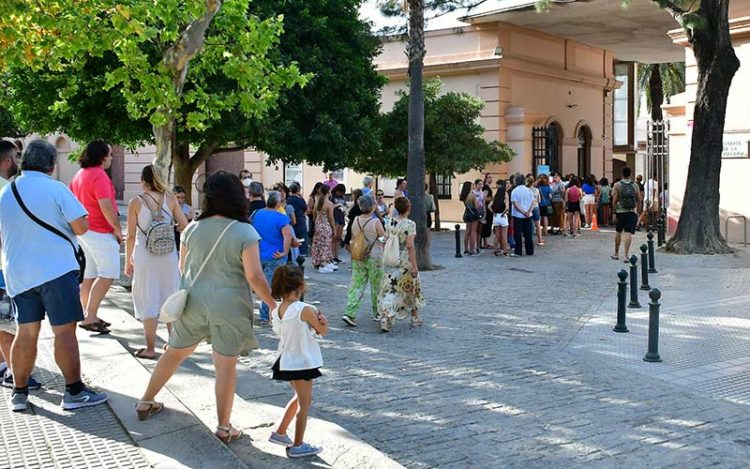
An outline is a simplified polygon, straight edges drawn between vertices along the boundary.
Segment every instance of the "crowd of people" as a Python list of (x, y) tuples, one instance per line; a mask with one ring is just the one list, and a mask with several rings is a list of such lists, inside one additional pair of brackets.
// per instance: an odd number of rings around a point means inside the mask
[[(131, 277), (135, 317), (142, 323), (144, 344), (134, 354), (141, 359), (159, 359), (135, 412), (144, 421), (165, 409), (156, 397), (180, 365), (204, 339), (211, 344), (216, 375), (217, 437), (228, 444), (244, 435), (230, 423), (238, 356), (259, 346), (255, 337), (254, 296), (260, 300), (259, 325), (270, 325), (279, 338), (277, 358), (271, 370), (273, 379), (289, 382), (294, 393), (269, 441), (285, 446), (290, 457), (306, 457), (322, 451), (304, 441), (305, 424), (311, 403), (313, 381), (320, 376), (323, 359), (316, 338), (328, 332), (328, 321), (315, 306), (301, 301), (305, 290), (305, 273), (299, 268), (308, 256), (317, 272), (326, 275), (340, 268), (342, 248), (351, 253), (351, 281), (342, 320), (349, 327), (358, 327), (357, 318), (366, 289), (370, 287), (371, 318), (386, 333), (401, 319), (408, 319), (413, 327), (424, 324), (420, 312), (425, 304), (420, 283), (415, 244), (416, 225), (409, 217), (412, 209), (406, 180), (398, 179), (391, 205), (369, 175), (347, 198), (347, 188), (331, 175), (313, 187), (306, 201), (300, 183), (277, 183), (268, 190), (245, 169), (238, 176), (220, 170), (205, 180), (201, 210), (196, 212), (186, 199), (186, 190), (178, 186), (169, 190), (156, 167), (148, 165), (142, 169), (140, 193), (128, 202), (125, 236), (121, 228), (113, 183), (106, 172), (112, 161), (112, 148), (103, 139), (90, 142), (79, 156), (80, 168), (68, 188), (51, 177), (57, 162), (56, 148), (43, 140), (33, 140), (23, 151), (19, 164), (19, 148), (11, 142), (0, 141), (0, 238), (2, 242), (0, 285), (11, 301), (0, 309), (0, 357), (5, 364), (2, 385), (13, 388), (9, 405), (14, 412), (28, 409), (30, 391), (43, 386), (32, 377), (41, 322), (46, 316), (54, 334), (55, 358), (66, 380), (62, 407), (68, 410), (105, 403), (108, 395), (86, 388), (81, 377), (76, 327), (98, 334), (110, 334), (111, 325), (99, 317), (99, 308), (113, 282), (121, 277), (120, 252), (124, 244), (124, 275)], [(666, 196), (651, 178), (643, 188), (628, 167), (611, 187), (607, 178), (517, 175), (494, 182), (492, 176), (463, 183), (460, 196), (466, 228), (464, 255), (474, 256), (489, 248), (497, 257), (533, 255), (536, 246), (544, 246), (547, 235), (575, 237), (598, 221), (603, 225), (616, 224), (614, 260), (619, 258), (621, 244), (628, 257), (632, 235)], [(168, 323), (169, 340), (162, 353), (156, 350), (157, 329), (166, 301), (182, 288), (189, 291), (184, 309), (177, 319)], [(436, 203), (425, 187), (427, 213), (430, 226)], [(296, 417), (295, 436), (285, 434)]]
[[(18, 174), (19, 148), (11, 142), (0, 141), (0, 233), (3, 257), (0, 284), (10, 300), (0, 312), (0, 348), (4, 385), (13, 388), (9, 404), (13, 411), (25, 411), (29, 404), (29, 391), (43, 386), (32, 377), (41, 322), (47, 317), (55, 336), (55, 358), (66, 381), (62, 407), (68, 410), (105, 403), (107, 394), (89, 389), (82, 383), (76, 327), (99, 335), (110, 334), (112, 325), (99, 317), (99, 307), (121, 272), (130, 277), (135, 317), (142, 323), (144, 344), (136, 349), (135, 357), (159, 360), (136, 410), (140, 420), (148, 419), (165, 409), (155, 398), (183, 361), (205, 340), (211, 344), (216, 375), (217, 437), (228, 444), (244, 435), (230, 423), (238, 356), (259, 346), (255, 337), (254, 295), (260, 300), (259, 323), (272, 326), (279, 339), (278, 357), (272, 368), (273, 379), (289, 382), (294, 393), (277, 428), (270, 434), (269, 441), (285, 446), (289, 457), (313, 456), (322, 450), (304, 441), (305, 424), (311, 403), (313, 380), (321, 376), (322, 356), (316, 338), (328, 332), (328, 320), (313, 306), (301, 301), (305, 287), (304, 272), (298, 267), (308, 255), (319, 273), (329, 273), (339, 268), (341, 248), (350, 251), (352, 260), (352, 282), (343, 319), (349, 327), (357, 327), (356, 318), (368, 282), (371, 288), (372, 314), (384, 332), (391, 330), (397, 319), (410, 318), (413, 327), (423, 324), (419, 312), (423, 305), (414, 242), (417, 227), (409, 218), (410, 208), (405, 181), (399, 181), (399, 195), (389, 207), (369, 176), (347, 201), (346, 188), (332, 177), (316, 185), (306, 202), (299, 183), (278, 184), (267, 190), (245, 170), (237, 176), (220, 170), (206, 179), (201, 210), (194, 210), (186, 199), (186, 190), (178, 186), (169, 190), (156, 167), (147, 164), (142, 171), (140, 192), (128, 202), (125, 235), (121, 227), (114, 186), (106, 172), (112, 163), (112, 147), (102, 139), (89, 143), (78, 158), (81, 167), (68, 187), (52, 178), (57, 159), (56, 148), (43, 140), (32, 140), (22, 152)], [(168, 299), (182, 288), (188, 290), (186, 305), (177, 319), (167, 323), (169, 339), (162, 352), (156, 349), (157, 328)], [(287, 428), (296, 417), (295, 436), (286, 436)], [(123, 267), (120, 260), (121, 246), (125, 253)]]
[[(545, 173), (537, 176), (516, 174), (506, 180), (500, 179), (493, 185), (493, 176), (488, 174), (482, 179), (464, 182), (461, 188), (460, 199), (463, 204), (463, 220), (466, 225), (463, 256), (479, 256), (482, 249), (491, 249), (494, 256), (517, 257), (534, 254), (535, 246), (546, 246), (545, 237), (549, 235), (562, 235), (569, 238), (578, 238), (582, 231), (615, 224), (617, 233), (633, 233), (650, 225), (659, 215), (661, 206), (667, 201), (666, 187), (660, 192), (656, 181), (650, 178), (644, 186), (641, 176), (630, 182), (631, 168), (624, 168), (622, 178), (617, 178), (611, 186), (607, 177), (598, 179), (593, 175), (580, 177), (570, 174), (564, 178), (558, 173), (554, 173), (551, 178)], [(632, 183), (635, 189), (634, 199), (636, 205), (630, 208), (630, 191), (628, 190), (628, 209), (618, 206), (619, 187)], [(637, 217), (631, 222), (631, 215), (617, 216), (623, 213), (632, 211)], [(619, 236), (614, 258), (619, 257)], [(629, 253), (629, 241), (626, 241), (625, 255)]]

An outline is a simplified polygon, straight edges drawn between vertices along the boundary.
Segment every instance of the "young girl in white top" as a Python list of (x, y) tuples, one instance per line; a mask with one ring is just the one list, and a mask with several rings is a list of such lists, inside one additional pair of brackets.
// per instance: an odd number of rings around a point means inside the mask
[[(289, 381), (296, 394), (288, 403), (283, 417), (276, 431), (271, 434), (269, 441), (286, 447), (287, 455), (292, 458), (311, 456), (321, 453), (322, 449), (303, 442), (309, 409), (311, 404), (313, 380), (321, 376), (319, 369), (323, 364), (322, 354), (314, 334), (325, 335), (328, 331), (328, 321), (315, 307), (299, 300), (304, 291), (304, 274), (299, 268), (289, 265), (282, 265), (275, 270), (272, 280), (272, 293), (275, 298), (282, 298), (282, 303), (271, 312), (273, 329), (279, 338), (279, 356), (272, 368), (274, 380)], [(287, 429), (296, 414), (296, 420), (294, 441), (286, 433)]]

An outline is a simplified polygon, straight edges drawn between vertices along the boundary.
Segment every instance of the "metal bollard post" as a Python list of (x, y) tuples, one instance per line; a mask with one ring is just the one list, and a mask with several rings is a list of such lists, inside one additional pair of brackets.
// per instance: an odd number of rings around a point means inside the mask
[(654, 237), (653, 233), (648, 233), (647, 237), (648, 239), (648, 267), (649, 265), (648, 272), (651, 273), (657, 273), (655, 266), (655, 261), (654, 244), (653, 237)]
[(461, 252), (461, 242), (460, 235), (461, 237), (460, 229), (460, 225), (456, 223), (455, 228), (455, 258), (462, 258), (463, 256)]
[(646, 354), (643, 360), (649, 362), (661, 362), (662, 360), (658, 352), (659, 324), (660, 306), (659, 301), (661, 294), (658, 289), (654, 288), (650, 293), (651, 302), (649, 304), (649, 326), (648, 349)]
[[(304, 273), (305, 269), (304, 265), (305, 261), (305, 257), (301, 255), (297, 257), (296, 261), (303, 274), (303, 279), (304, 277)], [(303, 291), (300, 297), (300, 301), (304, 301), (304, 291)]]
[(648, 272), (648, 253), (647, 255), (648, 248), (646, 244), (643, 244), (640, 249), (641, 251), (641, 283), (640, 290), (647, 291), (651, 289), (649, 285)]
[(613, 330), (614, 332), (623, 333), (627, 333), (629, 331), (626, 325), (626, 304), (625, 306), (627, 291), (627, 272), (623, 268), (618, 274), (619, 281), (618, 281), (617, 304), (617, 323)]
[(656, 225), (657, 229), (657, 243), (658, 247), (660, 247), (666, 242), (665, 239), (665, 224), (663, 218), (660, 216), (657, 221)]
[(638, 268), (637, 263), (637, 256), (631, 254), (630, 261), (630, 301), (627, 308), (641, 308), (638, 298), (637, 271)]

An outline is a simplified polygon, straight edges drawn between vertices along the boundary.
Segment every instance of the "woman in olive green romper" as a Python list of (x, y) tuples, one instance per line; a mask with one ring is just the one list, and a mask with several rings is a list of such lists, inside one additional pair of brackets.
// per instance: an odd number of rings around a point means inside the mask
[[(216, 436), (226, 443), (240, 438), (243, 433), (230, 425), (231, 405), (235, 389), (237, 357), (240, 353), (258, 347), (253, 330), (253, 290), (273, 309), (276, 305), (262, 270), (259, 255), (258, 234), (248, 222), (247, 207), (243, 186), (236, 175), (219, 171), (206, 180), (204, 210), (200, 217), (186, 228), (181, 237), (180, 268), (182, 275), (182, 288), (187, 288), (194, 279), (183, 314), (173, 324), (168, 348), (157, 364), (145, 393), (137, 408), (139, 418), (144, 420), (164, 409), (162, 404), (153, 400), (184, 359), (190, 355), (201, 341), (209, 340), (213, 349), (213, 359), (216, 371), (216, 390), (218, 423)], [(215, 244), (216, 248), (196, 280), (196, 275)]]

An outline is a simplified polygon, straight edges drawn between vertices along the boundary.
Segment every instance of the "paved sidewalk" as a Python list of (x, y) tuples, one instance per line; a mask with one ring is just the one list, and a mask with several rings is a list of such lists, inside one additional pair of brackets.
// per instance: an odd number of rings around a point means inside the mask
[(11, 412), (7, 404), (11, 389), (2, 388), (0, 395), (0, 468), (147, 468), (151, 467), (121, 424), (108, 404), (71, 411), (62, 411), (60, 404), (64, 390), (64, 381), (54, 361), (53, 354), (53, 340), (48, 329), (46, 335), (43, 328), (44, 337), (40, 339), (37, 365), (33, 375), (45, 384), (42, 390), (30, 392), (31, 409), (24, 412)]
[[(616, 273), (625, 264), (610, 260), (613, 233), (585, 233), (579, 240), (548, 236), (548, 245), (531, 258), (497, 259), (486, 250), (481, 257), (454, 259), (452, 232), (433, 236), (433, 260), (447, 269), (421, 274), (428, 305), (424, 312), (426, 326), (414, 330), (401, 321), (390, 334), (381, 334), (377, 324), (367, 320), (367, 304), (363, 305), (357, 329), (345, 327), (341, 321), (350, 274), (346, 263), (337, 274), (310, 273), (308, 301), (318, 301), (332, 323), (332, 332), (323, 340), (324, 376), (316, 386), (314, 405), (323, 417), (340, 424), (408, 467), (591, 467), (639, 467), (698, 466), (745, 467), (750, 459), (750, 441), (745, 434), (750, 421), (750, 407), (707, 396), (656, 377), (659, 372), (645, 374), (632, 368), (641, 366), (646, 342), (638, 338), (636, 317), (631, 322), (634, 332), (624, 339), (608, 335), (605, 345), (615, 340), (633, 340), (633, 357), (608, 354), (596, 339), (582, 342), (599, 319), (610, 329), (614, 324), (614, 311), (610, 305), (615, 294)], [(747, 253), (721, 257), (680, 257), (659, 254), (661, 274), (651, 283), (665, 291), (664, 302), (674, 308), (677, 288), (696, 291), (692, 297), (684, 297), (686, 306), (700, 297), (705, 278), (717, 271), (728, 271), (724, 281), (740, 289), (749, 266)], [(703, 342), (707, 356), (724, 346), (723, 337), (715, 331), (696, 331), (684, 340), (691, 346), (673, 352), (666, 337), (663, 354), (667, 368), (674, 360), (690, 360), (695, 346)], [(242, 360), (267, 376), (272, 355), (255, 354)], [(733, 337), (739, 345), (750, 339), (750, 329), (739, 321)], [(267, 329), (259, 337), (263, 348), (275, 348), (275, 340)], [(669, 273), (679, 268), (692, 273), (687, 277), (674, 277)], [(643, 234), (637, 235), (637, 245), (646, 240)]]

